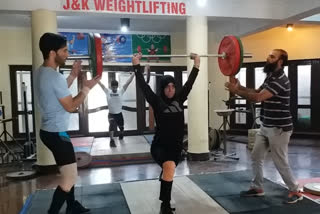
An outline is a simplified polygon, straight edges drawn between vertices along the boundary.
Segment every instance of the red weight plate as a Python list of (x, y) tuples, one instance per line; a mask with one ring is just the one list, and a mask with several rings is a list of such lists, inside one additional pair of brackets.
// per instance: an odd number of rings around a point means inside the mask
[(96, 56), (96, 63), (97, 71), (96, 75), (102, 76), (103, 69), (103, 65), (102, 48), (102, 43), (100, 34), (96, 33), (94, 35), (95, 46)]
[(229, 35), (230, 36), (225, 36), (222, 40), (219, 47), (218, 54), (222, 54), (225, 53), (226, 57), (224, 58), (220, 57), (218, 58), (218, 62), (221, 72), (226, 76), (233, 76), (237, 74), (239, 70), (241, 62), (241, 47), (238, 40), (235, 36)]

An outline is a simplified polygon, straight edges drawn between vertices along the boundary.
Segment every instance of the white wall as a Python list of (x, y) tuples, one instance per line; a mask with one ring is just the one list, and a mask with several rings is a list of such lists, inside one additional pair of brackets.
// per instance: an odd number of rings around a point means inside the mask
[[(3, 97), (3, 103), (5, 106), (5, 110), (6, 118), (12, 118), (11, 109), (11, 97), (9, 65), (26, 65), (24, 64), (30, 65), (32, 64), (31, 41), (31, 33), (30, 29), (21, 28), (19, 29), (14, 28), (10, 29), (0, 29), (0, 87), (0, 91), (2, 91)], [(12, 133), (12, 123), (8, 123), (8, 129), (9, 133)], [(0, 131), (2, 131), (2, 126), (0, 123)]]

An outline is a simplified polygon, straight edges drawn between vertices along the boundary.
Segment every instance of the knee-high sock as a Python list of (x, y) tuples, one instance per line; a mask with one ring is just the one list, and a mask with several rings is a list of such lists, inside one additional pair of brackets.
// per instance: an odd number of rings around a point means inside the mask
[(122, 127), (119, 127), (120, 131), (120, 135), (123, 135), (124, 129), (123, 125)]
[(60, 186), (58, 186), (55, 191), (53, 195), (52, 201), (50, 207), (48, 211), (49, 214), (58, 214), (65, 201), (67, 197), (68, 193), (62, 190)]
[(68, 206), (72, 205), (72, 204), (75, 200), (74, 190), (74, 186), (73, 186), (67, 196), (66, 201)]
[(171, 193), (173, 181), (166, 181), (162, 179), (161, 180), (160, 195), (159, 199), (165, 204), (168, 205), (170, 205), (171, 195)]

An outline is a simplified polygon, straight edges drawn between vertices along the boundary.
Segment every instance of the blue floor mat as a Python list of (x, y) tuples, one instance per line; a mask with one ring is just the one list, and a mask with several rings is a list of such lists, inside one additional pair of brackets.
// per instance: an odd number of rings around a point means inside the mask
[[(130, 214), (130, 212), (121, 188), (120, 184), (114, 184), (92, 185), (91, 186), (77, 187), (75, 189), (75, 194), (76, 200), (80, 201), (83, 205), (91, 209), (90, 214), (106, 214), (104, 213), (113, 214)], [(52, 197), (54, 190), (41, 190), (37, 191), (29, 197), (29, 202), (25, 204), (19, 214), (40, 214), (47, 213), (47, 209), (49, 208)], [(60, 214), (65, 213), (66, 206), (64, 203), (64, 207), (61, 209)]]
[(196, 184), (230, 213), (234, 214), (239, 213), (243, 214), (247, 213), (258, 214), (280, 214), (284, 213), (297, 214), (305, 213), (312, 214), (320, 213), (320, 205), (306, 198), (303, 200), (295, 204), (284, 204), (283, 202), (286, 198), (289, 191), (280, 185), (265, 179), (264, 183), (265, 197), (240, 197), (240, 191), (248, 190), (252, 176), (251, 171), (237, 171), (235, 172), (230, 172), (201, 175), (193, 175), (187, 176)]

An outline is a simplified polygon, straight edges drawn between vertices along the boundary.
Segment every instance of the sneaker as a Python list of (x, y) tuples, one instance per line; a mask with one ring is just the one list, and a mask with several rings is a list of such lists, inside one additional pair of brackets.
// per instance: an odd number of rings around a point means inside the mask
[(264, 196), (265, 194), (263, 190), (264, 189), (258, 189), (252, 188), (247, 191), (241, 191), (240, 194), (241, 197), (257, 197)]
[(302, 195), (301, 191), (296, 191), (298, 192), (289, 192), (289, 194), (287, 200), (286, 199), (285, 203), (292, 204), (297, 202), (303, 199), (303, 193)]
[(124, 137), (122, 133), (120, 134), (119, 135), (119, 140), (123, 140), (123, 136)]
[(112, 139), (110, 141), (110, 147), (116, 147), (115, 141)]
[(158, 214), (174, 214), (175, 212), (175, 208), (171, 208), (171, 207), (170, 205), (166, 205), (163, 203), (161, 204), (160, 213)]
[(77, 214), (86, 213), (90, 212), (90, 209), (86, 208), (82, 205), (76, 200), (71, 206), (67, 206), (66, 213), (67, 214)]

